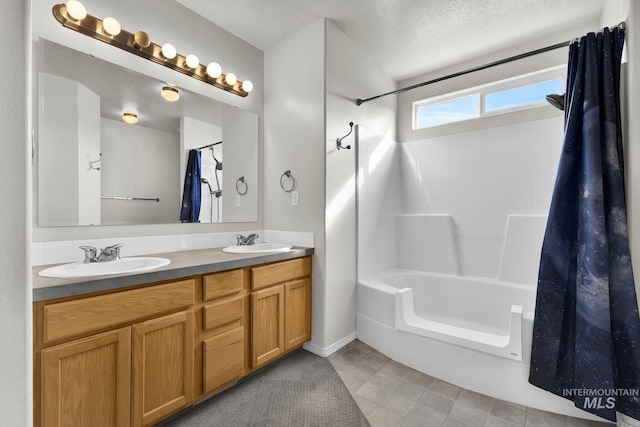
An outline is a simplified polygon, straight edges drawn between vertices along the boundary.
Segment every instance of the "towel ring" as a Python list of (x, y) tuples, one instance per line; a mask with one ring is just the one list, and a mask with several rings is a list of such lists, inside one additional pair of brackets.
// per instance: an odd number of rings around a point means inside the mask
[[(236, 189), (238, 194), (241, 195), (246, 195), (248, 190), (248, 186), (245, 180), (245, 178), (246, 177), (242, 176), (236, 180)], [(241, 191), (239, 187), (239, 185), (241, 185), (244, 184), (244, 191)]]
[[(292, 175), (290, 170), (287, 170), (281, 175), (280, 180), (280, 185), (283, 190), (284, 191), (288, 193), (289, 192), (293, 191), (296, 185), (296, 180), (293, 175)], [(291, 182), (291, 187), (288, 189), (286, 189), (282, 179), (285, 178), (290, 178)]]

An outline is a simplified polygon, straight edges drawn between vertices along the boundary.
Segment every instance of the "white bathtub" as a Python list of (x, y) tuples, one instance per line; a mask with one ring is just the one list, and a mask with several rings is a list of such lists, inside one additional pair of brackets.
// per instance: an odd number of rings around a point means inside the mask
[(357, 335), (359, 339), (399, 362), (440, 379), (483, 394), (535, 408), (582, 418), (598, 419), (583, 411), (576, 409), (571, 402), (551, 394), (529, 384), (528, 379), (535, 297), (535, 287), (484, 279), (397, 269), (393, 269), (359, 281), (357, 288)]

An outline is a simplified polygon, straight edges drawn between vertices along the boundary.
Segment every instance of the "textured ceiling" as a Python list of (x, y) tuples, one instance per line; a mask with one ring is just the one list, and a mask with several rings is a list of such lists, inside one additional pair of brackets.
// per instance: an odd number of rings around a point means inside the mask
[(263, 51), (321, 18), (330, 18), (338, 28), (373, 58), (390, 77), (401, 80), (513, 46), (534, 41), (542, 34), (556, 32), (564, 27), (573, 27), (598, 22), (605, 0), (329, 0), (175, 0)]

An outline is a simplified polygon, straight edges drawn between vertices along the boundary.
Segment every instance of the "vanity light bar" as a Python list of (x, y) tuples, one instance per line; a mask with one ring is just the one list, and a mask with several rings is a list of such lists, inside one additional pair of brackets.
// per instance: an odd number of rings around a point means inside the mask
[(253, 87), (250, 81), (235, 81), (234, 73), (229, 73), (229, 79), (222, 73), (215, 78), (210, 76), (206, 73), (207, 67), (199, 63), (191, 68), (187, 64), (187, 58), (192, 55), (183, 56), (177, 53), (171, 60), (162, 55), (162, 47), (150, 41), (149, 37), (144, 31), (139, 31), (133, 34), (123, 29), (113, 36), (105, 30), (103, 21), (93, 16), (88, 14), (79, 20), (72, 18), (68, 12), (65, 4), (58, 4), (53, 7), (52, 12), (55, 18), (65, 27), (129, 52), (136, 55), (172, 69), (181, 73), (239, 96), (246, 97)]

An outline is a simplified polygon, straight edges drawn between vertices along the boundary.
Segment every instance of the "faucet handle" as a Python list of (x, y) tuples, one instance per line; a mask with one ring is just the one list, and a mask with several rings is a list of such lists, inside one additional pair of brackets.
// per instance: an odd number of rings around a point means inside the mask
[(85, 254), (85, 258), (83, 262), (86, 263), (94, 262), (96, 258), (97, 253), (97, 249), (95, 247), (89, 246), (80, 246), (79, 248), (83, 250)]
[(257, 234), (253, 233), (246, 237), (246, 241), (245, 244), (248, 245), (252, 245), (256, 242), (254, 241), (260, 236)]
[(240, 234), (236, 234), (237, 243), (237, 247), (238, 246), (246, 245), (246, 237), (245, 237)]
[(120, 249), (125, 245), (120, 243), (105, 248), (104, 251), (108, 251), (112, 253), (111, 257), (113, 260), (117, 260), (121, 259), (120, 254)]

